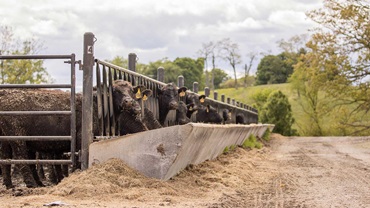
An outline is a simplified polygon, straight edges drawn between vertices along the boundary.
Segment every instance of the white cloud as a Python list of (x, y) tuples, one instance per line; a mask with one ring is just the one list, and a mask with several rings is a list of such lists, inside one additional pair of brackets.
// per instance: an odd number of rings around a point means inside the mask
[[(196, 52), (200, 49), (203, 43), (228, 38), (239, 44), (243, 58), (250, 51), (260, 51), (276, 50), (276, 40), (287, 39), (294, 35), (305, 33), (312, 23), (306, 19), (304, 12), (318, 6), (322, 0), (283, 0), (279, 1), (263, 0), (189, 0), (185, 1), (175, 0), (163, 0), (159, 1), (147, 0), (126, 1), (108, 0), (81, 0), (77, 1), (71, 0), (56, 1), (40, 0), (19, 0), (7, 1), (0, 1), (0, 25), (12, 26), (17, 37), (29, 37), (36, 36), (45, 42), (46, 50), (41, 53), (48, 54), (65, 54), (76, 53), (78, 59), (82, 58), (83, 33), (92, 31), (98, 39), (95, 48), (96, 57), (102, 59), (111, 59), (117, 55), (126, 57), (128, 53), (136, 52), (142, 63), (146, 63), (166, 57), (172, 58), (181, 57), (195, 57)], [(218, 64), (222, 66), (221, 60)]]
[(292, 27), (308, 25), (310, 23), (305, 14), (303, 11), (302, 11), (282, 10), (280, 11), (275, 11), (271, 13), (268, 19), (271, 23), (281, 25), (281, 26)]

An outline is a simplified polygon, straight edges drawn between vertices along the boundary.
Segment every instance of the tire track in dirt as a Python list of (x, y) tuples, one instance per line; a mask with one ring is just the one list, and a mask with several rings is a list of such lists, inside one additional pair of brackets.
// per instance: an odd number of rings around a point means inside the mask
[[(341, 138), (337, 140), (330, 138), (292, 138), (290, 142), (280, 146), (280, 150), (278, 154), (282, 154), (286, 159), (280, 161), (281, 166), (291, 167), (283, 171), (298, 179), (298, 186), (293, 194), (302, 204), (311, 207), (370, 207), (370, 176), (366, 162), (351, 156), (350, 154), (341, 152), (338, 148), (338, 144), (352, 148), (353, 141), (349, 139), (346, 141)], [(366, 154), (366, 152), (357, 151), (356, 154)]]

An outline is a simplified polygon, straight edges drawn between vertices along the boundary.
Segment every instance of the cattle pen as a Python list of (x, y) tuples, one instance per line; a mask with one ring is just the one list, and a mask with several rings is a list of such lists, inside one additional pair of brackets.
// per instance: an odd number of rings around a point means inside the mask
[[(70, 55), (6, 56), (0, 56), (0, 60), (9, 59), (67, 59), (66, 63), (71, 64), (71, 84), (6, 84), (0, 85), (0, 89), (5, 88), (70, 88), (70, 111), (17, 111), (13, 112), (0, 110), (0, 117), (22, 115), (65, 115), (70, 116), (70, 136), (8, 135), (0, 135), (0, 141), (48, 141), (65, 140), (70, 141), (70, 150), (67, 154), (70, 158), (66, 160), (22, 159), (18, 160), (10, 158), (1, 158), (0, 163), (4, 165), (15, 164), (66, 164), (71, 165), (72, 171), (80, 164), (83, 171), (93, 164), (103, 162), (113, 157), (118, 157), (141, 172), (148, 176), (167, 180), (189, 164), (196, 164), (208, 159), (213, 159), (221, 153), (225, 147), (233, 145), (241, 145), (250, 134), (261, 137), (266, 130), (272, 130), (274, 126), (270, 124), (258, 124), (258, 111), (246, 104), (235, 101), (235, 99), (214, 93), (212, 99), (208, 86), (204, 90), (205, 99), (202, 105), (210, 105), (220, 114), (226, 111), (230, 117), (229, 123), (219, 124), (197, 124), (195, 118), (191, 116), (191, 124), (179, 125), (176, 121), (176, 113), (169, 113), (165, 122), (164, 128), (123, 136), (113, 108), (113, 84), (115, 80), (125, 80), (136, 86), (140, 85), (152, 91), (153, 95), (147, 98), (147, 102), (140, 102), (141, 108), (150, 110), (156, 119), (159, 119), (159, 108), (158, 91), (165, 85), (164, 81), (165, 71), (162, 67), (158, 68), (157, 80), (136, 72), (137, 55), (133, 53), (128, 54), (128, 69), (107, 62), (94, 57), (94, 46), (96, 39), (94, 33), (88, 32), (84, 34), (83, 53), (83, 61), (76, 61), (74, 54)], [(76, 124), (75, 64), (80, 64), (83, 74), (81, 125), (81, 136), (77, 139)], [(192, 90), (188, 90), (187, 93), (193, 93), (200, 97), (198, 83), (194, 81)], [(180, 74), (176, 84), (179, 88), (184, 86), (184, 77)], [(93, 94), (96, 94), (97, 112), (93, 108)], [(98, 120), (98, 127), (93, 125), (94, 115)], [(236, 125), (238, 116), (242, 118), (242, 122)], [(136, 150), (135, 156), (130, 156), (132, 149)], [(145, 117), (143, 109), (140, 116)], [(142, 166), (146, 163), (152, 166)], [(96, 135), (93, 128), (97, 128)], [(96, 87), (92, 86), (95, 81)]]

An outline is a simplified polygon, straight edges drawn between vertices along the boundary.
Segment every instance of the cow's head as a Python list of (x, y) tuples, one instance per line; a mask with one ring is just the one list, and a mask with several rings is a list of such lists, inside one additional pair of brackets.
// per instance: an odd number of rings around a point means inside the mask
[(171, 83), (167, 84), (159, 89), (158, 93), (159, 99), (160, 99), (162, 104), (161, 104), (160, 108), (163, 108), (171, 110), (176, 110), (178, 106), (179, 95), (178, 91), (173, 83)]
[(191, 92), (187, 92), (186, 95), (186, 103), (188, 107), (188, 110), (192, 112), (196, 111), (200, 108), (201, 104), (199, 100), (199, 95), (195, 94), (197, 93)]
[[(115, 113), (118, 113), (122, 111), (127, 111), (132, 112), (135, 114), (140, 114), (141, 110), (141, 108), (135, 97), (135, 93), (136, 93), (131, 83), (123, 80), (115, 80), (113, 86), (113, 101), (114, 109)], [(135, 87), (136, 90), (140, 88)]]

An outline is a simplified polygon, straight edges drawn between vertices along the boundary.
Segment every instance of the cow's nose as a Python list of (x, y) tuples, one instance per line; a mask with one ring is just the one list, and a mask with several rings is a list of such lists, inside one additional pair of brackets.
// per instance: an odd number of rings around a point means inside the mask
[(178, 103), (176, 102), (171, 102), (169, 105), (172, 110), (176, 110), (178, 107)]
[(123, 104), (126, 106), (131, 106), (133, 101), (133, 99), (129, 97), (123, 99)]

